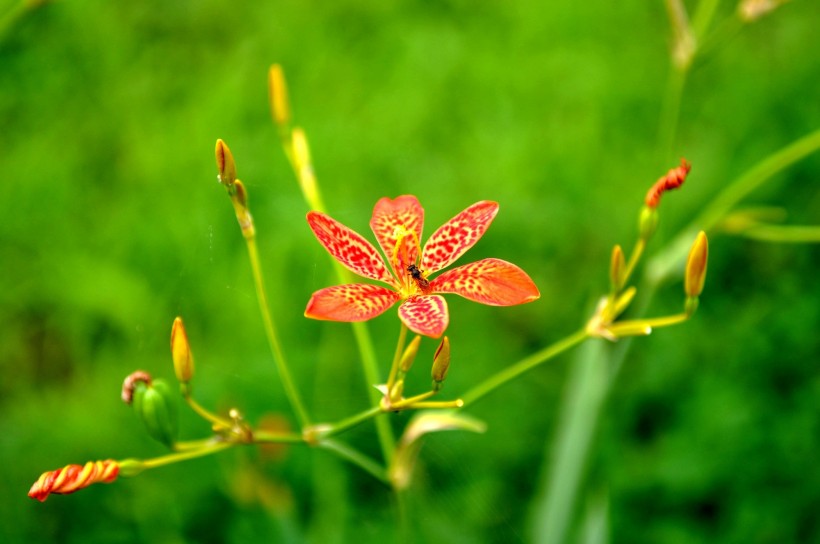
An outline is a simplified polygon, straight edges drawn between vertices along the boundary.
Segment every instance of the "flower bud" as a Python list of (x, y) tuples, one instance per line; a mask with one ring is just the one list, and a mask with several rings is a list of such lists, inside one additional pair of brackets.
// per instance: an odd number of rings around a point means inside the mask
[(182, 318), (178, 316), (173, 323), (171, 334), (171, 350), (175, 373), (178, 380), (182, 383), (186, 383), (190, 381), (194, 374), (194, 360), (187, 337)]
[(610, 267), (610, 279), (613, 291), (618, 291), (622, 288), (625, 281), (626, 265), (624, 254), (620, 245), (615, 245), (612, 252)]
[(650, 208), (654, 209), (658, 207), (661, 197), (665, 192), (679, 188), (685, 181), (687, 176), (691, 169), (691, 164), (682, 157), (680, 166), (669, 170), (667, 173), (656, 181), (647, 193), (645, 200), (645, 205)]
[(231, 152), (227, 145), (219, 138), (216, 143), (215, 155), (218, 172), (218, 178), (220, 183), (228, 187), (232, 186), (237, 176), (235, 163)]
[(646, 241), (650, 239), (656, 230), (658, 222), (658, 213), (655, 207), (644, 206), (641, 211), (639, 221), (639, 235), (642, 240)]
[(688, 298), (698, 298), (703, 289), (707, 270), (708, 252), (708, 241), (704, 232), (700, 231), (695, 240), (690, 250), (686, 264), (685, 279), (685, 292)]
[(410, 369), (417, 355), (421, 340), (421, 336), (416, 335), (410, 343), (408, 344), (403, 353), (400, 360), (399, 367), (401, 373), (406, 374)]
[(95, 483), (110, 483), (117, 478), (119, 471), (119, 464), (113, 460), (104, 461), (89, 462), (84, 465), (68, 465), (60, 469), (43, 473), (30, 489), (28, 496), (41, 502), (45, 501), (50, 494), (69, 494)]
[(253, 219), (248, 207), (248, 195), (243, 183), (239, 180), (235, 180), (233, 187), (232, 202), (234, 206), (235, 213), (243, 235), (247, 239), (252, 239), (255, 235), (255, 229)]
[(446, 378), (450, 363), (450, 343), (448, 337), (444, 336), (434, 355), (434, 360), (432, 368), (433, 390), (437, 392), (441, 389), (443, 382)]
[(275, 64), (270, 67), (268, 76), (269, 90), (269, 97), (272, 116), (274, 121), (278, 126), (283, 127), (287, 126), (291, 117), (286, 84), (283, 71), (279, 64)]
[(405, 380), (401, 379), (396, 381), (389, 393), (389, 399), (391, 403), (395, 403), (401, 400), (404, 390), (404, 381)]
[(165, 381), (158, 379), (149, 384), (140, 382), (135, 389), (134, 394), (133, 406), (149, 434), (153, 438), (171, 448), (176, 440), (178, 425), (177, 407), (169, 386)]

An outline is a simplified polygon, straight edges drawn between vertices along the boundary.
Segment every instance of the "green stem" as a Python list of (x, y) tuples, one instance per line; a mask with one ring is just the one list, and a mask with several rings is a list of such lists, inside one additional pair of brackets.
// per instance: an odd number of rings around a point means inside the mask
[(230, 428), (232, 424), (231, 422), (211, 412), (203, 407), (188, 394), (185, 394), (184, 397), (189, 406), (201, 417), (212, 424), (224, 428)]
[(400, 331), (400, 332), (392, 364), (387, 383), (387, 388), (388, 394), (392, 390), (398, 371), (402, 355), (405, 348), (407, 333), (407, 328), (402, 321)]
[(699, 230), (710, 230), (741, 200), (765, 182), (781, 171), (814, 152), (820, 149), (820, 128), (768, 156), (732, 182), (708, 204), (701, 214), (672, 241), (667, 247), (652, 258), (647, 264), (647, 278), (650, 283), (657, 285), (678, 269), (688, 253), (693, 239)]
[(693, 223), (704, 230), (711, 228), (738, 202), (782, 170), (808, 155), (820, 149), (820, 128), (768, 156), (734, 181), (714, 199), (709, 204)]
[(683, 92), (688, 72), (687, 68), (680, 68), (673, 65), (669, 69), (666, 90), (663, 101), (660, 119), (657, 156), (664, 164), (672, 159), (674, 142), (680, 115), (680, 109)]
[[(381, 393), (372, 386), (381, 382), (379, 377), (378, 366), (368, 328), (364, 322), (355, 322), (352, 326), (360, 353), (365, 380), (370, 402), (377, 406), (381, 399)], [(395, 440), (388, 418), (375, 418), (375, 423), (380, 445), (385, 461), (389, 463), (393, 456), (395, 448)]]
[(749, 228), (737, 234), (742, 236), (761, 241), (781, 243), (816, 243), (820, 242), (820, 226), (775, 225), (770, 225), (760, 224)]
[(461, 398), (465, 406), (473, 403), (498, 388), (528, 371), (584, 341), (589, 337), (587, 330), (583, 329), (567, 337), (546, 347), (497, 373), (466, 392)]
[(291, 433), (277, 433), (261, 430), (253, 430), (253, 443), (257, 444), (270, 443), (304, 443), (303, 435)]
[(323, 440), (319, 446), (332, 452), (352, 463), (358, 466), (382, 482), (389, 485), (389, 480), (386, 469), (370, 458), (358, 451), (351, 448), (345, 444), (334, 440)]
[[(371, 386), (381, 383), (379, 376), (378, 365), (372, 341), (366, 323), (362, 322), (351, 323), (359, 352), (369, 398), (371, 404), (378, 405), (380, 398), (379, 392)], [(386, 418), (376, 418), (375, 423), (380, 445), (385, 460), (389, 462), (392, 457), (395, 447), (395, 440), (392, 431)], [(302, 173), (296, 161), (296, 155), (292, 141), (292, 130), (285, 137), (284, 132), (280, 130), (284, 150), (301, 188), (304, 189), (305, 185), (302, 179)], [(309, 207), (316, 211), (327, 213), (322, 200), (319, 186), (312, 169), (312, 165), (307, 165), (311, 170), (311, 175), (313, 179), (314, 194), (310, 195), (303, 191), (303, 195)], [(340, 283), (349, 283), (350, 279), (349, 272), (333, 259), (334, 268)]]
[(383, 413), (382, 408), (378, 405), (374, 406), (374, 407), (344, 419), (341, 421), (330, 425), (323, 430), (319, 431), (322, 438), (332, 436), (343, 432)]
[(309, 425), (310, 420), (292, 378), (279, 341), (269, 309), (255, 238), (246, 238), (248, 251), (254, 278), (260, 310), (262, 315), (267, 338), (275, 360), (286, 395), (299, 420), (302, 427)]
[(236, 445), (236, 443), (223, 441), (215, 441), (210, 443), (207, 447), (172, 454), (152, 459), (142, 461), (142, 467), (146, 469), (155, 468), (178, 462), (214, 454)]

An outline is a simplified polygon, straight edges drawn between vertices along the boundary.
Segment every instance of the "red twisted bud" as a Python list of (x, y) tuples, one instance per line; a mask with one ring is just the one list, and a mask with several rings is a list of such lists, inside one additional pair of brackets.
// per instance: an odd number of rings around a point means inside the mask
[(691, 164), (682, 157), (680, 166), (669, 170), (666, 175), (657, 180), (655, 184), (649, 190), (645, 198), (645, 202), (646, 206), (653, 209), (657, 207), (664, 192), (679, 188), (684, 182), (691, 168)]
[(51, 494), (69, 494), (95, 483), (110, 483), (116, 479), (120, 468), (118, 463), (112, 459), (103, 461), (89, 462), (84, 465), (68, 465), (60, 469), (43, 473), (33, 485), (28, 493), (29, 497), (42, 502)]

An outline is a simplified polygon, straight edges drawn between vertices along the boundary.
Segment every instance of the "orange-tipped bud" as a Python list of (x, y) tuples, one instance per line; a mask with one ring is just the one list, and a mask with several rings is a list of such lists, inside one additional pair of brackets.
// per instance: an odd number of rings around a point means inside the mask
[(648, 192), (645, 198), (645, 203), (648, 208), (657, 208), (660, 202), (661, 196), (667, 191), (679, 188), (684, 183), (692, 165), (682, 158), (680, 166), (669, 170), (666, 175), (658, 179)]
[(30, 489), (28, 496), (41, 502), (45, 501), (50, 494), (69, 494), (95, 483), (110, 483), (116, 479), (120, 468), (118, 462), (113, 460), (89, 462), (84, 465), (68, 465), (60, 469), (43, 473)]
[(421, 336), (416, 335), (414, 339), (407, 345), (401, 357), (399, 367), (401, 373), (406, 374), (410, 369), (417, 355), (421, 340)]
[(708, 252), (708, 240), (704, 232), (700, 231), (695, 240), (690, 250), (686, 264), (685, 279), (685, 293), (688, 298), (698, 298), (703, 289), (707, 270)]
[(186, 383), (190, 381), (194, 374), (194, 360), (183, 322), (182, 317), (177, 317), (173, 322), (170, 341), (171, 343), (171, 350), (175, 373), (178, 380), (182, 383)]
[(432, 368), (433, 390), (437, 392), (441, 389), (443, 382), (446, 378), (449, 368), (451, 356), (450, 353), (450, 343), (448, 337), (444, 336), (434, 355), (434, 360)]
[(290, 110), (286, 83), (283, 71), (279, 64), (275, 64), (270, 67), (268, 76), (270, 106), (273, 119), (276, 124), (281, 127), (285, 127), (289, 124), (291, 115)]
[(610, 267), (610, 279), (613, 291), (619, 291), (623, 286), (626, 280), (626, 264), (623, 251), (620, 245), (615, 245), (612, 252)]
[(235, 181), (237, 176), (235, 163), (231, 152), (227, 145), (219, 138), (216, 143), (215, 154), (219, 182), (227, 187), (232, 186)]

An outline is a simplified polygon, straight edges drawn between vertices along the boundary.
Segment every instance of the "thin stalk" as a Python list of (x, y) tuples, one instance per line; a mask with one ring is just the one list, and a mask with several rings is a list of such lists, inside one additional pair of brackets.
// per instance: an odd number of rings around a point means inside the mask
[(344, 419), (341, 421), (330, 425), (319, 432), (319, 433), (322, 438), (332, 436), (343, 432), (383, 413), (381, 407), (377, 405), (371, 408)]
[(654, 256), (647, 264), (647, 280), (654, 285), (658, 285), (678, 268), (687, 255), (694, 237), (699, 230), (708, 231), (717, 225), (736, 204), (775, 175), (803, 158), (820, 149), (820, 128), (798, 140), (773, 153), (734, 180), (708, 204), (700, 215), (687, 227), (663, 250)]
[(820, 226), (775, 225), (765, 225), (761, 224), (752, 227), (737, 234), (742, 236), (761, 241), (781, 243), (816, 243), (820, 242)]
[(382, 482), (389, 485), (389, 480), (386, 469), (370, 458), (358, 451), (351, 448), (345, 444), (334, 440), (323, 440), (318, 446), (333, 452), (342, 458), (361, 468)]
[(387, 383), (387, 392), (391, 391), (397, 375), (402, 355), (405, 348), (407, 333), (407, 328), (402, 321), (396, 348)]
[(292, 378), (278, 338), (270, 312), (262, 275), (260, 262), (255, 238), (246, 238), (247, 246), (261, 313), (267, 338), (275, 360), (286, 395), (299, 420), (302, 427), (310, 425), (310, 420)]
[(589, 337), (587, 330), (583, 329), (561, 340), (550, 345), (495, 374), (481, 383), (467, 391), (461, 398), (464, 406), (471, 404), (512, 380), (541, 364), (581, 343)]
[(623, 275), (622, 285), (625, 285), (634, 271), (646, 247), (646, 240), (643, 238), (639, 238), (631, 254)]
[(662, 110), (660, 116), (658, 147), (656, 155), (664, 163), (671, 158), (680, 115), (680, 110), (683, 92), (688, 72), (687, 68), (680, 68), (670, 65), (665, 94), (662, 103)]
[(224, 428), (230, 428), (232, 424), (231, 422), (211, 412), (202, 406), (187, 393), (184, 397), (189, 406), (201, 417), (212, 424)]
[(715, 198), (709, 204), (693, 223), (704, 230), (711, 228), (738, 202), (782, 170), (808, 155), (820, 149), (820, 129), (818, 129), (770, 155), (735, 180)]
[[(287, 127), (283, 129), (280, 125), (280, 134), (285, 154), (293, 170), (301, 189), (307, 205), (313, 210), (326, 213), (319, 186), (307, 148), (306, 140), (302, 141), (304, 148), (300, 157), (293, 143), (294, 132)], [(370, 402), (376, 406), (380, 399), (379, 393), (371, 386), (382, 382), (379, 376), (378, 364), (369, 330), (365, 322), (356, 322), (351, 324), (358, 349)], [(375, 422), (377, 433), (384, 458), (389, 462), (392, 458), (395, 447), (395, 439), (391, 428), (386, 418), (376, 418)], [(334, 268), (340, 283), (350, 283), (350, 276), (347, 270), (333, 260)], [(308, 185), (304, 176), (310, 176)], [(312, 189), (309, 193), (305, 190), (308, 186)]]
[(390, 408), (393, 409), (398, 410), (409, 407), (413, 407), (415, 404), (425, 400), (432, 397), (436, 393), (432, 391), (429, 391), (424, 393), (405, 399), (398, 401), (394, 403), (391, 403)]
[(175, 453), (152, 459), (142, 461), (142, 467), (145, 469), (155, 468), (178, 462), (214, 454), (236, 445), (236, 443), (223, 441), (214, 441), (207, 447), (199, 449)]
[(261, 430), (253, 430), (253, 443), (257, 444), (268, 443), (304, 443), (303, 435), (291, 433), (277, 433)]

